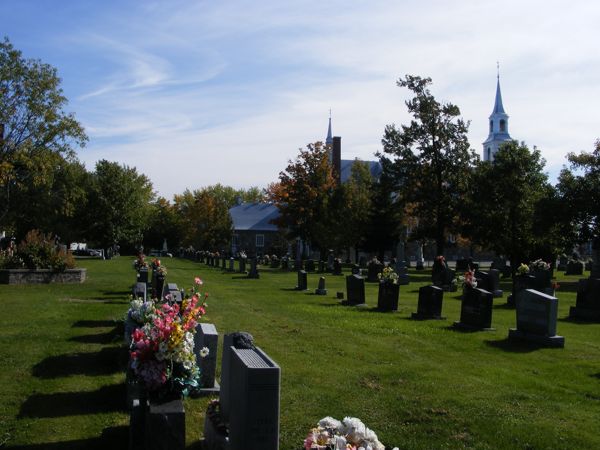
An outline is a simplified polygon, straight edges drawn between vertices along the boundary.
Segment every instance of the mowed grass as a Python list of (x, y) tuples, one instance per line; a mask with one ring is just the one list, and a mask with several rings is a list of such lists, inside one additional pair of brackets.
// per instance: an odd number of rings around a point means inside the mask
[[(566, 338), (565, 349), (547, 349), (507, 342), (508, 329), (515, 326), (515, 311), (505, 306), (509, 283), (502, 284), (506, 295), (494, 301), (493, 332), (460, 332), (450, 326), (460, 315), (459, 293), (445, 293), (443, 312), (447, 321), (413, 321), (408, 318), (416, 311), (418, 287), (430, 283), (430, 271), (411, 271), (411, 285), (402, 286), (398, 313), (376, 313), (377, 284), (367, 283), (367, 308), (342, 307), (334, 294), (345, 289), (344, 277), (326, 275), (328, 296), (294, 291), (297, 274), (263, 269), (257, 281), (186, 260), (167, 259), (168, 281), (188, 288), (197, 274), (202, 278), (209, 293), (207, 321), (215, 324), (220, 334), (245, 330), (282, 367), (280, 449), (299, 449), (308, 429), (324, 416), (361, 418), (386, 445), (409, 449), (466, 448), (488, 449), (507, 448), (600, 448), (600, 325), (566, 320), (569, 307), (575, 304), (574, 277), (557, 273), (560, 284), (558, 333)], [(78, 262), (88, 269), (88, 280), (82, 285), (0, 286), (1, 327), (0, 340), (0, 447), (29, 449), (106, 448), (127, 448), (129, 414), (125, 411), (124, 368), (127, 355), (122, 346), (122, 319), (128, 307), (128, 296), (136, 274), (131, 267), (132, 258), (122, 257), (109, 261), (87, 260)], [(188, 448), (197, 448), (201, 436), (207, 399), (185, 399)], [(319, 274), (309, 274), (309, 288), (316, 288)]]

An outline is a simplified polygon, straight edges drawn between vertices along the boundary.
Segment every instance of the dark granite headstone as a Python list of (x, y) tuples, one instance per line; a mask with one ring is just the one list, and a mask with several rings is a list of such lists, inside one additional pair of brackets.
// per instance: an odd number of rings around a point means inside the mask
[(305, 265), (305, 270), (308, 272), (314, 272), (315, 270), (315, 264), (314, 260), (310, 259), (307, 259)]
[(428, 286), (423, 286), (419, 288), (419, 292), (417, 312), (412, 314), (412, 319), (423, 320), (433, 319), (438, 320), (443, 320), (446, 318), (441, 316), (443, 299), (443, 289), (433, 285)]
[(516, 302), (516, 296), (518, 299), (519, 293), (525, 289), (536, 289), (536, 278), (531, 275), (518, 275), (513, 278), (513, 282), (515, 295), (511, 294), (508, 296), (507, 301), (508, 305), (515, 306)]
[(509, 340), (524, 340), (551, 347), (564, 347), (564, 337), (556, 335), (556, 327), (558, 307), (558, 300), (557, 298), (532, 289), (525, 289), (518, 297), (516, 306), (517, 328), (509, 330)]
[(307, 272), (303, 270), (299, 270), (297, 273), (297, 278), (298, 282), (296, 287), (295, 289), (300, 291), (304, 291), (308, 289), (307, 286), (308, 286), (307, 279)]
[(287, 257), (283, 257), (281, 261), (281, 269), (285, 271), (288, 271), (289, 269), (289, 260)]
[(575, 307), (571, 307), (569, 317), (572, 318), (593, 321), (600, 321), (600, 278), (589, 278), (579, 280), (578, 288)]
[(181, 304), (182, 300), (182, 296), (180, 291), (178, 288), (176, 283), (167, 283), (164, 287), (162, 295), (162, 298), (169, 298), (171, 303), (177, 303)]
[(454, 323), (455, 327), (468, 329), (481, 330), (494, 330), (491, 328), (493, 301), (493, 294), (483, 289), (475, 288), (465, 288), (462, 301), (460, 321)]
[(146, 419), (146, 444), (145, 448), (148, 450), (181, 450), (185, 449), (185, 412), (182, 399), (161, 403), (150, 403), (149, 409)]
[(383, 272), (384, 264), (380, 262), (371, 260), (373, 261), (369, 262), (367, 270), (367, 281), (370, 282), (377, 282), (379, 281), (378, 274)]
[(406, 267), (401, 267), (403, 268), (398, 268), (396, 271), (398, 275), (398, 284), (401, 285), (408, 285), (410, 281), (409, 278), (408, 272), (408, 268)]
[(565, 255), (561, 255), (559, 258), (559, 262), (557, 268), (558, 271), (566, 271), (568, 262), (569, 261), (567, 256)]
[(397, 311), (398, 309), (399, 289), (400, 285), (393, 283), (380, 281), (379, 284), (377, 309), (381, 311)]
[(342, 275), (342, 269), (341, 260), (337, 258), (333, 260), (333, 267), (332, 274), (335, 275)]
[(250, 270), (247, 277), (249, 278), (256, 279), (260, 278), (260, 277), (257, 266), (257, 260), (255, 257), (250, 259)]
[(351, 268), (351, 274), (361, 275), (360, 274), (360, 268), (357, 264), (353, 264)]
[(315, 294), (318, 295), (327, 295), (327, 291), (325, 285), (325, 277), (320, 277), (319, 280), (318, 287), (315, 291)]
[(584, 265), (582, 261), (569, 261), (567, 264), (565, 275), (583, 275), (583, 273)]
[(347, 299), (345, 304), (352, 306), (361, 305), (365, 305), (365, 279), (358, 275), (347, 275), (346, 278), (346, 285)]
[[(211, 395), (219, 392), (220, 388), (215, 376), (218, 350), (218, 333), (214, 324), (206, 323), (199, 323), (196, 327), (196, 332), (194, 336), (194, 351), (196, 358), (196, 363), (200, 370), (201, 377), (200, 388), (198, 392), (199, 395)], [(207, 356), (201, 357), (200, 353), (203, 347), (208, 348), (209, 352)]]
[(129, 433), (129, 443), (128, 450), (145, 450), (145, 434), (147, 409), (148, 407), (144, 399), (134, 398), (131, 402)]
[(321, 274), (322, 273), (326, 272), (326, 262), (322, 260), (319, 260), (318, 265), (318, 270)]
[(229, 434), (230, 450), (279, 450), (280, 388), (281, 368), (259, 348), (251, 349), (241, 349), (231, 348), (231, 365), (230, 369), (231, 389), (229, 421)]
[(495, 298), (502, 297), (503, 291), (499, 289), (499, 279), (500, 271), (496, 269), (490, 269), (488, 272), (476, 270), (475, 273), (475, 277), (477, 280), (477, 286), (482, 289), (486, 290), (492, 293)]
[(246, 264), (247, 258), (241, 257), (239, 259), (239, 272), (242, 273), (246, 273)]
[(143, 267), (145, 268), (141, 268), (137, 273), (137, 278), (136, 276), (137, 282), (145, 283), (148, 283), (148, 272), (149, 272), (147, 267)]

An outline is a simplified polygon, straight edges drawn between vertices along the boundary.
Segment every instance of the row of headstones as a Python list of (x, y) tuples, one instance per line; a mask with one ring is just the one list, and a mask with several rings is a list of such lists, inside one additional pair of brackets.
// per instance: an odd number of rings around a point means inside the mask
[[(194, 340), (197, 363), (201, 373), (201, 388), (193, 393), (193, 397), (219, 395), (219, 401), (210, 403), (206, 412), (201, 445), (204, 450), (277, 450), (279, 443), (280, 391), (281, 368), (262, 350), (254, 345), (252, 336), (247, 333), (232, 333), (224, 336), (221, 370), (221, 384), (216, 379), (216, 370), (219, 336), (214, 324), (200, 323), (197, 327)], [(185, 446), (185, 411), (182, 399), (176, 399), (162, 403), (150, 402), (145, 394), (128, 383), (128, 405), (130, 409), (130, 428), (129, 449), (164, 450), (183, 450)], [(208, 356), (200, 357), (200, 351), (204, 346), (210, 350)]]
[(151, 282), (148, 278), (149, 272), (149, 268), (142, 268), (136, 272), (136, 281), (133, 288), (133, 294), (134, 298), (143, 298), (145, 302), (148, 297), (156, 298), (164, 294), (165, 284), (165, 277), (156, 271), (152, 271)]

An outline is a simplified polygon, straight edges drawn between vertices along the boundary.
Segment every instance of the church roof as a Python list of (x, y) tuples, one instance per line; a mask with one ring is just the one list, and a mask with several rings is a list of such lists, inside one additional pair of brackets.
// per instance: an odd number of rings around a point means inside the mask
[(279, 216), (279, 210), (273, 203), (244, 203), (232, 207), (229, 211), (232, 219), (234, 230), (239, 231), (277, 231), (277, 226), (269, 222)]

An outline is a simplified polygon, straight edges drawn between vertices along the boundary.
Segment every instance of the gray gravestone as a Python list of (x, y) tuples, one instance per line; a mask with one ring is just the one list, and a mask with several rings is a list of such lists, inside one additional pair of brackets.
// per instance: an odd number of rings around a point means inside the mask
[(584, 265), (582, 261), (569, 261), (567, 264), (565, 275), (583, 275), (583, 273)]
[(499, 281), (500, 271), (496, 269), (490, 269), (488, 272), (476, 270), (475, 273), (475, 277), (477, 280), (477, 286), (492, 293), (495, 298), (502, 297), (503, 291), (499, 289)]
[(535, 277), (531, 275), (518, 275), (513, 278), (513, 284), (515, 295), (511, 294), (508, 296), (507, 301), (508, 305), (515, 306), (516, 300), (519, 296), (520, 292), (526, 289), (534, 289), (538, 290), (536, 285), (537, 281)]
[(255, 257), (250, 259), (250, 270), (247, 276), (248, 278), (255, 279), (259, 279), (260, 277), (257, 266), (257, 258)]
[(428, 286), (424, 286), (419, 289), (418, 305), (417, 312), (412, 314), (411, 317), (418, 320), (427, 320), (431, 319), (438, 320), (443, 320), (446, 318), (441, 316), (443, 299), (443, 289), (433, 285)]
[(352, 306), (365, 305), (365, 279), (358, 275), (348, 275), (346, 278), (346, 283), (347, 299), (344, 304)]
[(576, 302), (576, 306), (570, 308), (569, 318), (572, 318), (593, 321), (600, 321), (600, 279), (596, 278), (580, 279), (579, 281)]
[(248, 349), (254, 349), (253, 337), (249, 333), (241, 332), (236, 332), (224, 335), (223, 344), (223, 348), (221, 366), (221, 388), (219, 394), (219, 399), (221, 410), (221, 417), (224, 422), (228, 424), (231, 407), (231, 399), (232, 381), (230, 377), (231, 373), (231, 363), (232, 347)]
[(307, 284), (308, 286), (307, 279), (307, 272), (303, 270), (299, 270), (297, 273), (297, 285), (295, 289), (300, 291), (304, 291), (308, 289)]
[(342, 267), (341, 260), (337, 258), (335, 258), (333, 262), (333, 266), (332, 275), (342, 275)]
[(315, 291), (315, 294), (318, 295), (327, 295), (327, 291), (325, 287), (325, 277), (320, 277), (319, 280), (318, 287)]
[(146, 438), (146, 450), (181, 450), (185, 449), (185, 412), (182, 399), (178, 399), (163, 403), (157, 404), (150, 403), (146, 420), (145, 434)]
[(280, 384), (281, 372), (279, 366), (259, 348), (251, 349), (238, 349), (231, 347), (231, 365), (230, 369), (231, 387), (231, 401), (229, 419), (229, 428), (230, 450), (279, 450)]
[(180, 291), (178, 288), (176, 283), (167, 283), (164, 288), (163, 293), (163, 297), (164, 299), (167, 295), (170, 297), (170, 301), (173, 303), (177, 303), (181, 304), (182, 300), (182, 296)]
[[(199, 323), (196, 328), (196, 333), (194, 337), (194, 351), (196, 358), (196, 362), (201, 374), (201, 384), (198, 395), (211, 395), (219, 392), (220, 388), (215, 376), (218, 350), (218, 333), (214, 324), (206, 323)], [(206, 357), (201, 357), (200, 352), (203, 347), (208, 348), (209, 352)]]
[(564, 337), (556, 335), (556, 327), (558, 308), (558, 300), (557, 298), (532, 289), (527, 289), (522, 292), (517, 301), (516, 307), (517, 329), (509, 329), (509, 340), (524, 340), (551, 347), (564, 347)]
[(138, 282), (134, 285), (133, 290), (133, 297), (136, 299), (143, 299), (143, 301), (147, 301), (147, 284), (143, 282)]
[(482, 289), (476, 288), (466, 288), (463, 293), (460, 321), (454, 323), (454, 327), (476, 330), (492, 331), (491, 324), (492, 319), (493, 297), (492, 293)]

